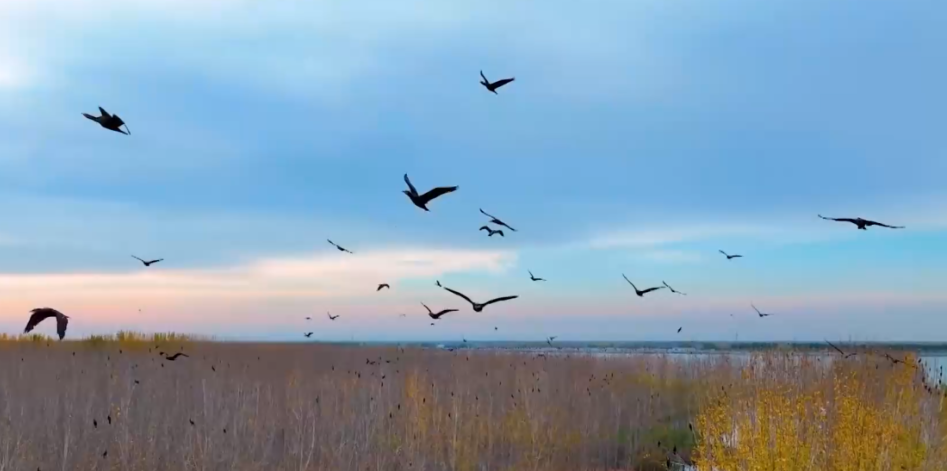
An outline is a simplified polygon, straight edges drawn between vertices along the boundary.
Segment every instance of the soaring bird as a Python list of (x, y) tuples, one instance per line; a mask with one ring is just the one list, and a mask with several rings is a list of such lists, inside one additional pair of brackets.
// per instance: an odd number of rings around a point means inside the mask
[(856, 225), (858, 230), (867, 230), (867, 226), (877, 226), (894, 229), (901, 229), (906, 226), (893, 226), (861, 218), (837, 218), (825, 217), (820, 214), (817, 216), (822, 219), (840, 222), (848, 222)]
[(665, 288), (664, 286), (648, 288), (644, 290), (640, 290), (622, 273), (623, 278), (632, 286), (636, 293), (639, 297), (643, 297), (643, 295), (648, 293), (652, 291), (660, 290)]
[[(104, 128), (127, 135), (131, 135), (127, 125), (118, 115), (110, 115), (106, 110), (99, 106), (101, 116), (93, 116), (83, 112), (83, 116), (100, 124)], [(122, 130), (121, 127), (123, 124), (128, 132)]]
[(404, 174), (404, 180), (410, 190), (403, 190), (403, 193), (407, 195), (414, 205), (426, 211), (430, 211), (426, 206), (430, 201), (440, 196), (457, 190), (460, 186), (440, 187), (434, 188), (423, 194), (419, 194), (411, 182), (407, 174)]
[(435, 313), (426, 305), (422, 301), (421, 305), (425, 307), (429, 314), (432, 319), (437, 320), (444, 315), (450, 312), (455, 312), (459, 310), (455, 309), (445, 309)]
[(148, 267), (153, 264), (163, 261), (163, 257), (162, 259), (158, 259), (147, 261), (133, 255), (131, 255), (131, 257), (136, 259), (140, 261), (140, 262), (144, 264), (144, 266)]
[(312, 317), (308, 316), (304, 319), (307, 320), (311, 320), (311, 318)]
[(494, 82), (490, 82), (485, 76), (481, 69), (480, 74), (482, 78), (480, 83), (489, 91), (497, 95), (496, 89), (501, 87), (515, 80), (515, 77), (498, 80)]
[(556, 336), (551, 336), (547, 338), (547, 345), (548, 343), (551, 347), (553, 341), (558, 337)]
[(505, 237), (503, 231), (499, 229), (495, 230), (488, 227), (488, 226), (484, 225), (479, 229), (480, 231), (487, 230), (488, 232), (488, 236), (491, 237), (495, 234), (499, 234), (501, 237)]
[(307, 338), (310, 338), (313, 334), (315, 332), (308, 332), (303, 335)]
[(667, 288), (673, 293), (682, 295), (686, 296), (686, 293), (681, 292), (674, 289), (664, 281), (662, 279), (662, 284)]
[(857, 355), (857, 352), (847, 353), (846, 353), (836, 346), (827, 340), (825, 340), (826, 343), (836, 351), (842, 355), (844, 359)]
[(680, 333), (681, 332), (683, 327), (679, 327), (679, 329), (677, 329), (677, 333)]
[(384, 288), (388, 288), (390, 291), (390, 287), (389, 284), (385, 283), (381, 283), (383, 284), (379, 284), (376, 290), (376, 292), (379, 291)]
[(730, 255), (725, 252), (722, 250), (718, 250), (721, 254), (725, 255), (728, 260), (735, 258), (742, 258), (743, 256), (738, 254)]
[(505, 227), (515, 232), (517, 230), (510, 226), (506, 223), (500, 220), (494, 216), (489, 214), (482, 210), (482, 208), (478, 208), (480, 212), (491, 219), (489, 222), (499, 226)]
[(328, 239), (327, 238), (328, 243), (332, 245), (342, 252), (348, 252), (346, 253), (355, 254), (349, 250), (342, 247), (332, 241)]
[(531, 271), (528, 270), (528, 273), (529, 271), (531, 281), (546, 281), (545, 279), (537, 277), (534, 276)]
[(474, 312), (480, 312), (488, 305), (494, 303), (518, 298), (518, 295), (510, 296), (506, 296), (493, 299), (481, 304), (474, 302), (469, 298), (465, 295), (457, 291), (451, 289), (447, 287), (442, 288), (464, 299), (470, 303)]
[(34, 327), (44, 320), (50, 317), (55, 317), (57, 322), (57, 333), (61, 341), (64, 338), (68, 323), (69, 316), (66, 315), (53, 308), (44, 307), (42, 308), (36, 308), (31, 310), (32, 313), (25, 328), (24, 333), (28, 333), (32, 331)]
[(184, 353), (178, 352), (170, 356), (165, 355), (164, 358), (169, 361), (175, 361), (177, 358), (182, 357), (188, 357), (190, 356)]
[(764, 313), (760, 312), (751, 302), (751, 307), (756, 311), (759, 317), (765, 317), (773, 315), (772, 313)]
[(337, 315), (333, 316), (329, 313), (327, 311), (327, 315), (329, 319), (333, 321), (337, 319), (341, 315)]

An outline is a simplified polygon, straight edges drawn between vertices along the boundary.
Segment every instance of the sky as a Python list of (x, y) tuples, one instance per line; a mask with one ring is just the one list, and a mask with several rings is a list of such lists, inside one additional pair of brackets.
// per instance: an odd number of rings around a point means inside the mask
[[(32, 307), (51, 306), (71, 316), (68, 337), (128, 330), (190, 333), (237, 340), (301, 340), (303, 331), (320, 340), (540, 340), (555, 334), (562, 340), (792, 340), (947, 341), (947, 147), (942, 128), (947, 119), (946, 2), (939, 1), (836, 0), (601, 0), (588, 4), (558, 0), (404, 0), (278, 0), (5, 0), (0, 3), (0, 332), (20, 333)], [(402, 194), (405, 172), (419, 189), (459, 185), (421, 211)], [(125, 119), (132, 134), (123, 137), (81, 117), (101, 106)], [(480, 301), (513, 293), (520, 298), (474, 313), (463, 300), (435, 287), (435, 279)], [(908, 227), (900, 231), (818, 220), (817, 215), (866, 218)], [(517, 228), (502, 238), (477, 231), (487, 221), (479, 207)], [(638, 298), (621, 274), (643, 287), (667, 282), (687, 296), (663, 290)], [(491, 79), (517, 78), (494, 95), (478, 85), (480, 69)], [(421, 302), (435, 309), (460, 308), (431, 327)], [(166, 260), (145, 268), (130, 255)], [(336, 251), (325, 239), (336, 241), (355, 254)], [(37, 331), (52, 335), (55, 325), (47, 321)], [(759, 319), (750, 304), (775, 316)], [(727, 261), (718, 249), (745, 257)], [(528, 271), (549, 281), (531, 282)]]

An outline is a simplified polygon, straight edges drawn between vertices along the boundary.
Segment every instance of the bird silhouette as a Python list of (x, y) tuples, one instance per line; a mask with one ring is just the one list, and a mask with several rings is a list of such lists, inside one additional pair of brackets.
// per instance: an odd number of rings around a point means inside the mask
[(437, 320), (442, 316), (450, 312), (457, 312), (457, 309), (445, 309), (435, 313), (426, 305), (422, 301), (421, 305), (425, 307), (429, 314), (432, 319)]
[(436, 286), (441, 287), (442, 287), (441, 282), (440, 284), (439, 280), (436, 280)]
[(528, 273), (529, 271), (531, 281), (546, 281), (545, 279), (537, 277), (534, 276), (531, 271), (528, 270)]
[(337, 319), (341, 315), (337, 315), (333, 316), (329, 313), (327, 311), (327, 315), (329, 319), (333, 321)]
[(553, 341), (558, 337), (556, 336), (551, 336), (547, 338), (547, 345), (548, 343), (551, 347)]
[(500, 220), (494, 216), (489, 214), (482, 210), (482, 208), (478, 208), (480, 212), (491, 219), (489, 222), (499, 226), (505, 227), (515, 232), (517, 230), (510, 226), (506, 223)]
[(315, 332), (308, 332), (303, 335), (307, 338), (310, 338), (313, 334)]
[(822, 219), (840, 222), (848, 222), (856, 225), (857, 229), (862, 230), (867, 230), (867, 227), (872, 226), (877, 226), (894, 229), (902, 229), (906, 226), (894, 226), (881, 223), (874, 221), (864, 219), (859, 217), (857, 218), (837, 218), (825, 217), (820, 214), (817, 216)]
[(480, 231), (487, 230), (488, 232), (488, 236), (491, 237), (495, 234), (499, 234), (501, 237), (505, 237), (503, 231), (499, 229), (495, 230), (488, 227), (488, 226), (484, 225), (479, 229)]
[(31, 310), (32, 313), (24, 330), (24, 333), (28, 333), (32, 331), (34, 327), (44, 320), (50, 317), (55, 317), (57, 322), (57, 333), (60, 340), (64, 338), (66, 331), (69, 317), (55, 309), (44, 307), (42, 308), (36, 308)]
[(385, 283), (381, 283), (383, 284), (379, 284), (376, 290), (376, 292), (379, 291), (384, 288), (388, 288), (390, 291), (390, 287), (389, 284)]
[(332, 245), (342, 252), (348, 252), (346, 253), (355, 254), (349, 250), (342, 247), (332, 241), (328, 239), (327, 238), (328, 243)]
[(140, 261), (144, 266), (148, 267), (153, 264), (163, 261), (163, 257), (162, 259), (158, 259), (147, 261), (133, 255), (130, 256)]
[(623, 278), (632, 286), (636, 293), (638, 297), (642, 297), (647, 293), (665, 288), (664, 286), (654, 287), (648, 288), (644, 290), (640, 290), (622, 273)]
[(518, 298), (518, 295), (510, 296), (499, 297), (488, 301), (484, 303), (475, 303), (469, 298), (465, 295), (457, 291), (451, 289), (447, 287), (442, 288), (464, 299), (470, 303), (474, 312), (480, 312), (488, 305), (494, 303)]
[(403, 193), (407, 195), (414, 205), (426, 211), (430, 211), (426, 206), (430, 201), (440, 196), (457, 190), (460, 186), (440, 187), (434, 188), (423, 194), (419, 194), (411, 182), (407, 174), (404, 174), (404, 180), (410, 190), (403, 190)]
[(724, 250), (719, 250), (719, 252), (724, 255), (725, 255), (728, 260), (735, 258), (742, 258), (743, 256), (738, 254), (730, 255), (723, 251)]
[(182, 357), (188, 357), (190, 356), (184, 353), (178, 352), (170, 356), (165, 355), (164, 358), (169, 361), (175, 361), (177, 358)]
[(673, 293), (682, 295), (686, 296), (686, 293), (681, 292), (674, 289), (664, 281), (662, 279), (662, 284), (667, 288)]
[(308, 321), (309, 320), (311, 320), (311, 317), (308, 316), (304, 319)]
[(836, 351), (842, 355), (844, 359), (857, 355), (857, 352), (847, 353), (846, 353), (836, 346), (827, 340), (825, 340), (826, 343)]
[(683, 327), (679, 327), (679, 329), (677, 329), (677, 333), (680, 333), (681, 332)]
[(87, 113), (82, 113), (84, 117), (100, 124), (103, 128), (127, 135), (130, 135), (130, 130), (127, 132), (122, 130), (121, 126), (125, 126), (127, 131), (128, 127), (126, 123), (117, 115), (111, 115), (106, 110), (99, 106), (101, 116), (94, 116)]
[(773, 315), (772, 313), (764, 313), (760, 312), (751, 302), (751, 307), (755, 310), (760, 318), (761, 318)]
[(497, 89), (515, 80), (515, 77), (498, 80), (495, 82), (490, 82), (485, 76), (481, 69), (480, 74), (482, 78), (480, 83), (489, 91), (497, 95), (496, 89)]

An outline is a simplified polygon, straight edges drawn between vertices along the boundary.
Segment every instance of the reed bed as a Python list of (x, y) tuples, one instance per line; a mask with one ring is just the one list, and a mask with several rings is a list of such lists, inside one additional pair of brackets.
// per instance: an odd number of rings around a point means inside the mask
[[(925, 387), (917, 369), (869, 357), (834, 362), (795, 352), (764, 352), (746, 360), (723, 355), (692, 357), (653, 354), (620, 356), (512, 353), (338, 346), (315, 344), (241, 344), (198, 341), (182, 336), (148, 337), (130, 335), (69, 342), (48, 341), (40, 337), (0, 342), (0, 470), (458, 470), (665, 470), (669, 451), (676, 447), (680, 460), (708, 470), (756, 470), (943, 469), (947, 418), (943, 410), (943, 390)], [(191, 355), (173, 362), (163, 360), (158, 351)]]

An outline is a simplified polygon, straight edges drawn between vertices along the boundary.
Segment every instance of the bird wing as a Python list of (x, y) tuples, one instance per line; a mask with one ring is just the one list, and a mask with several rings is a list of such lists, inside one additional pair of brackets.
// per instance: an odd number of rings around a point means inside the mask
[(728, 256), (728, 254), (722, 250), (718, 250), (719, 252), (720, 253), (726, 256)]
[(853, 218), (839, 218), (825, 217), (820, 214), (817, 216), (823, 219), (835, 221), (840, 222), (849, 222), (855, 224), (857, 224), (857, 220)]
[(24, 333), (27, 333), (33, 330), (34, 327), (47, 318), (55, 316), (56, 311), (49, 308), (38, 308), (31, 310), (32, 313), (24, 330)]
[(633, 283), (623, 274), (622, 273), (623, 278), (637, 291), (637, 289)]
[(666, 287), (672, 291), (674, 291), (673, 288), (670, 287), (666, 282), (662, 280), (662, 284)]
[(483, 302), (483, 306), (498, 302), (515, 299), (518, 298), (518, 295), (512, 295), (514, 296), (509, 296), (499, 297), (488, 301), (484, 303)]
[(57, 318), (57, 333), (61, 341), (64, 338), (68, 324), (68, 318), (60, 313), (56, 316)]
[(409, 189), (410, 192), (414, 195), (418, 195), (418, 193), (416, 189), (411, 182), (407, 174), (404, 174), (404, 180), (407, 185), (408, 185)]
[(428, 314), (433, 314), (432, 310), (426, 305), (422, 302), (422, 306), (426, 308), (426, 310), (430, 313)]
[(492, 232), (492, 231), (487, 225), (483, 226), (479, 229), (480, 231), (485, 230)]
[(558, 337), (556, 336), (552, 336), (548, 338), (550, 338), (550, 340), (554, 340)]
[(757, 309), (759, 308), (756, 308), (751, 302), (751, 306), (759, 315), (763, 314)]
[(652, 287), (641, 291), (641, 293), (642, 295), (655, 290), (664, 289), (663, 285), (658, 287)]
[(480, 74), (480, 75), (485, 83), (489, 84), (490, 83), (488, 79), (485, 76), (481, 69)]
[(445, 309), (436, 314), (439, 317), (451, 312), (455, 312), (459, 310), (456, 309)]
[(467, 296), (457, 291), (451, 289), (447, 287), (442, 288), (462, 298), (469, 302), (469, 303), (474, 304)]
[(502, 230), (497, 230), (493, 231), (490, 232), (494, 233), (498, 233), (501, 237), (505, 237), (505, 236)]
[(492, 84), (494, 88), (498, 88), (503, 86), (504, 85), (514, 81), (516, 79), (511, 77), (512, 78), (502, 79), (497, 81)]
[(528, 274), (529, 273), (531, 278), (535, 278), (535, 277), (532, 273), (532, 272), (528, 270)]
[(100, 106), (97, 108), (99, 108), (101, 115), (103, 118), (107, 119), (111, 118), (111, 116), (105, 109)]
[(835, 350), (844, 356), (845, 354), (845, 352), (844, 352), (836, 346), (827, 340), (824, 341)]
[(158, 263), (159, 262), (163, 261), (163, 259), (157, 259), (147, 262), (150, 264)]
[(897, 229), (904, 228), (904, 226), (894, 226), (874, 221), (868, 220), (864, 220), (864, 223), (869, 226), (879, 226), (889, 228)]
[(136, 259), (142, 262), (142, 263), (146, 263), (145, 260), (142, 259), (136, 256), (132, 255), (131, 256), (131, 257)]
[(420, 196), (420, 197), (425, 203), (444, 194), (452, 192), (458, 189), (458, 186), (452, 186), (450, 187), (437, 187), (432, 189)]
[(737, 254), (733, 255), (728, 255), (728, 258), (741, 258), (744, 256)]
[(482, 208), (478, 208), (481, 213), (491, 218), (492, 219), (496, 219), (496, 217), (482, 210)]
[(335, 247), (338, 248), (340, 247), (332, 241), (328, 239), (327, 238), (328, 243), (329, 243)]

